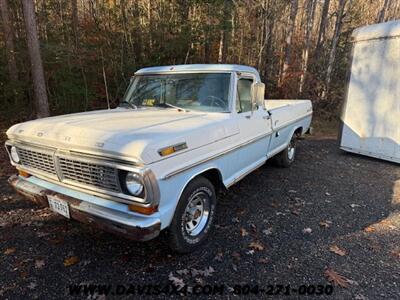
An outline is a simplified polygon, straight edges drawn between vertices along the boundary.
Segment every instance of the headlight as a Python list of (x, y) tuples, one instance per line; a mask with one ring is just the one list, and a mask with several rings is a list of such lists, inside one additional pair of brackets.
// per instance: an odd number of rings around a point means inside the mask
[(140, 179), (140, 177), (138, 174), (130, 172), (127, 172), (125, 180), (126, 188), (130, 194), (131, 194), (134, 196), (139, 196), (143, 191), (144, 187)]
[(12, 159), (15, 163), (19, 163), (20, 161), (20, 160), (17, 150), (15, 146), (12, 146), (10, 152), (11, 157)]

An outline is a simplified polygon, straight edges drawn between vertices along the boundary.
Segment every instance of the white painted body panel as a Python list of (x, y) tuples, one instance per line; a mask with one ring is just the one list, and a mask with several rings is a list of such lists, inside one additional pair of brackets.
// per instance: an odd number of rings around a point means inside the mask
[(271, 143), (269, 147), (268, 156), (270, 157), (282, 151), (287, 145), (294, 131), (290, 124), (295, 120), (301, 120), (301, 127), (304, 129), (309, 128), (311, 121), (312, 107), (309, 100), (266, 100), (265, 103), (266, 108), (270, 111), (272, 118), (272, 127), (275, 133), (271, 140)]
[[(230, 113), (179, 111), (175, 109), (145, 108), (136, 110), (122, 108), (61, 116), (37, 120), (15, 125), (8, 130), (7, 134), (10, 139), (46, 146), (109, 157), (118, 158), (142, 168), (150, 169), (158, 184), (160, 194), (158, 218), (161, 222), (161, 228), (167, 227), (170, 223), (181, 194), (191, 179), (209, 169), (216, 169), (220, 173), (223, 184), (229, 187), (262, 164), (269, 158), (281, 151), (287, 146), (295, 130), (301, 128), (302, 133), (306, 132), (310, 126), (312, 111), (311, 100), (265, 100), (265, 107), (260, 107), (252, 112), (237, 113), (234, 106), (237, 89), (233, 89), (231, 96), (232, 108)], [(233, 78), (240, 72), (252, 74), (257, 82), (261, 81), (255, 68), (231, 65), (194, 65), (188, 66), (161, 67), (141, 69), (137, 73), (152, 73), (198, 71), (215, 71), (232, 72)], [(187, 142), (187, 148), (165, 157), (160, 156), (158, 151), (162, 148), (183, 142)], [(109, 201), (98, 201), (89, 192), (87, 200), (80, 192), (80, 199), (99, 206), (112, 205)], [(113, 209), (127, 212), (125, 204), (117, 204)], [(51, 189), (57, 190), (56, 184), (52, 183)], [(60, 193), (66, 187), (60, 188)]]
[(353, 36), (353, 57), (351, 69), (351, 73), (346, 101), (343, 111), (340, 147), (346, 151), (352, 152), (400, 163), (400, 31), (400, 20), (363, 27), (354, 31)]

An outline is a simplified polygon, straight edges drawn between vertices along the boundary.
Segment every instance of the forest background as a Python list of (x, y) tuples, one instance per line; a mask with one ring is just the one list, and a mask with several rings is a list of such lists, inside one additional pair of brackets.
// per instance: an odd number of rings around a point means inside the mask
[(0, 118), (8, 124), (34, 118), (104, 108), (109, 100), (112, 107), (116, 107), (134, 71), (146, 66), (200, 63), (226, 63), (250, 65), (258, 69), (266, 86), (266, 98), (304, 98), (313, 100), (317, 119), (327, 121), (338, 119), (346, 88), (352, 46), (351, 34), (354, 29), (364, 25), (400, 19), (400, 0), (185, 0), (0, 0), (1, 21), (0, 46)]

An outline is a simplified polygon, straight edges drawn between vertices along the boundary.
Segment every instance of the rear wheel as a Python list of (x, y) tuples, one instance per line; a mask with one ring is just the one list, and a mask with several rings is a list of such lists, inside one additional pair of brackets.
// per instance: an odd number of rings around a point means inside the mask
[(274, 159), (278, 166), (283, 167), (288, 167), (294, 162), (296, 154), (297, 138), (296, 132), (292, 137), (288, 145), (283, 151), (276, 155)]
[(207, 238), (211, 229), (214, 217), (216, 204), (216, 198), (214, 186), (212, 184), (208, 179), (200, 176), (192, 180), (187, 186), (183, 192), (179, 201), (172, 221), (167, 231), (168, 237), (168, 243), (171, 249), (177, 252), (186, 253), (196, 250)]

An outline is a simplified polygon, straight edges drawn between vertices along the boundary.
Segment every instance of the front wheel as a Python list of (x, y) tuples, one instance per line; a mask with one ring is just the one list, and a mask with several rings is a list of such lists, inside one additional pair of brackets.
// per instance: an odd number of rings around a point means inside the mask
[(216, 204), (216, 197), (214, 187), (210, 181), (204, 177), (199, 176), (191, 181), (184, 190), (179, 201), (172, 221), (167, 231), (168, 237), (168, 245), (175, 251), (181, 253), (187, 253), (196, 250), (207, 238), (211, 229), (214, 217)]
[(288, 145), (283, 151), (276, 155), (274, 159), (278, 166), (287, 168), (288, 167), (294, 162), (296, 154), (297, 138), (296, 134), (293, 134), (293, 135)]

